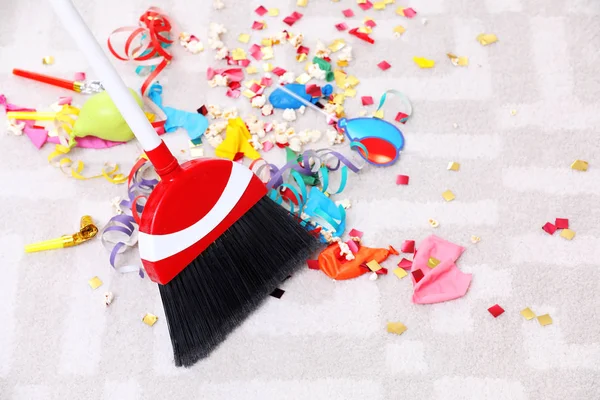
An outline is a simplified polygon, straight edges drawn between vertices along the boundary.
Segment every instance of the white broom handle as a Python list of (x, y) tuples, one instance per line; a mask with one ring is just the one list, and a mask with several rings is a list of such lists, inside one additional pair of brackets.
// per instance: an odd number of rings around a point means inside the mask
[(144, 150), (151, 151), (161, 144), (161, 140), (144, 113), (129, 91), (88, 27), (70, 0), (49, 0), (53, 7), (57, 16), (85, 56), (123, 117), (141, 144)]

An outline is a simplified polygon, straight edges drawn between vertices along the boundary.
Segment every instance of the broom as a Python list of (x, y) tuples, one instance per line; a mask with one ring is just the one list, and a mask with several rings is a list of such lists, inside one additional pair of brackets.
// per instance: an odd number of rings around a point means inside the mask
[(180, 165), (155, 131), (80, 16), (70, 0), (51, 0), (57, 15), (87, 58), (109, 94), (145, 151), (161, 179), (147, 200), (140, 222), (139, 246), (141, 259), (150, 279), (158, 284), (172, 342), (176, 366), (189, 366), (208, 355), (238, 325), (288, 276), (298, 269), (319, 245), (318, 241), (296, 222), (289, 213), (266, 196), (267, 188), (249, 169), (237, 163), (220, 159), (199, 159), (186, 162)]

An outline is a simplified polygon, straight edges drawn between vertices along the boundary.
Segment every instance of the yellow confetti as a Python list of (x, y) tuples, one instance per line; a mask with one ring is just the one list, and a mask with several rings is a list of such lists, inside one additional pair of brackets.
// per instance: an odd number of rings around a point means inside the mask
[(273, 69), (274, 68), (272, 64), (270, 63), (264, 63), (263, 66), (263, 70), (266, 72), (271, 72)]
[(401, 25), (397, 25), (399, 26), (394, 27), (393, 32), (398, 36), (403, 34), (407, 30)]
[(272, 17), (275, 17), (279, 15), (279, 9), (277, 8), (269, 8), (268, 11), (268, 15)]
[(479, 43), (484, 46), (497, 42), (498, 40), (497, 36), (494, 34), (488, 34), (482, 33), (484, 34), (479, 34), (476, 39)]
[(302, 62), (306, 61), (308, 57), (307, 54), (301, 53), (296, 55), (296, 59), (298, 62)]
[(46, 56), (42, 58), (43, 65), (50, 65), (54, 64), (55, 60), (53, 56)]
[(527, 320), (530, 320), (536, 317), (535, 313), (529, 308), (524, 308), (526, 309), (521, 310), (520, 314)]
[(367, 26), (363, 26), (358, 28), (358, 32), (369, 34), (372, 33), (372, 28), (371, 28)]
[(450, 59), (453, 65), (458, 66), (468, 66), (469, 62), (467, 57), (460, 57), (455, 55), (451, 53), (447, 53), (448, 58)]
[(338, 60), (337, 63), (338, 66), (341, 67), (347, 67), (349, 64), (347, 60)]
[(152, 326), (157, 322), (158, 318), (156, 315), (149, 313), (148, 313), (143, 317), (142, 321), (149, 326)]
[(460, 167), (460, 164), (456, 162), (449, 162), (447, 169), (450, 170), (455, 171), (459, 171)]
[(264, 60), (273, 59), (274, 57), (273, 48), (271, 47), (263, 47), (261, 50), (263, 55), (262, 60)]
[(328, 48), (331, 52), (335, 52), (334, 53), (340, 50), (345, 47), (346, 43), (343, 39), (335, 39), (329, 46), (328, 44)]
[(350, 75), (352, 76), (348, 76), (345, 81), (345, 86), (348, 87), (352, 88), (359, 84), (360, 82), (360, 80), (354, 76)]
[(99, 287), (103, 285), (103, 283), (101, 279), (96, 276), (95, 276), (88, 281), (89, 286), (93, 289), (97, 289)]
[(387, 5), (396, 3), (395, 2), (395, 0), (384, 0), (384, 3)]
[(424, 69), (429, 68), (433, 68), (435, 64), (435, 61), (422, 57), (413, 57), (413, 60), (419, 67)]
[(306, 7), (308, 3), (308, 0), (297, 0), (297, 6), (304, 7)]
[(344, 91), (344, 96), (347, 97), (355, 97), (356, 93), (357, 93), (355, 89), (354, 89), (349, 88)]
[(475, 244), (481, 241), (481, 238), (477, 236), (473, 235), (472, 235), (470, 239), (473, 244)]
[(243, 96), (249, 98), (253, 98), (257, 94), (250, 90), (244, 90), (242, 93)]
[(436, 228), (439, 226), (439, 222), (437, 220), (430, 218), (429, 220), (428, 218), (428, 223), (429, 223), (431, 227)]
[(455, 196), (452, 191), (448, 190), (442, 193), (442, 197), (443, 197), (445, 201), (449, 202), (455, 199)]
[(308, 74), (306, 73), (302, 73), (301, 75), (297, 77), (295, 81), (298, 83), (303, 84), (305, 84), (313, 78)]
[(537, 317), (539, 323), (543, 326), (549, 325), (553, 323), (551, 316), (549, 314), (545, 314)]
[(232, 50), (231, 55), (233, 60), (237, 61), (247, 59), (246, 54), (244, 50), (240, 48), (235, 48), (237, 49)]
[(337, 117), (340, 118), (344, 116), (344, 107), (341, 105), (337, 105), (335, 110), (336, 114)]
[(249, 74), (254, 74), (258, 72), (256, 67), (252, 65), (246, 68), (246, 73)]
[(341, 93), (336, 93), (338, 94), (335, 94), (333, 99), (333, 103), (337, 105), (343, 104), (345, 100), (345, 95)]
[(587, 161), (581, 160), (576, 160), (571, 164), (571, 168), (575, 170), (583, 171), (587, 171), (589, 165)]
[(386, 4), (385, 1), (379, 1), (381, 2), (377, 2), (373, 3), (373, 8), (376, 10), (384, 10), (386, 8)]
[(432, 269), (436, 267), (440, 264), (440, 260), (437, 259), (433, 257), (429, 257), (428, 261), (427, 263), (428, 267)]
[(269, 47), (273, 45), (273, 43), (272, 39), (267, 38), (263, 38), (261, 41), (261, 45), (265, 47)]
[(250, 39), (250, 35), (245, 33), (243, 33), (238, 36), (238, 41), (242, 43), (248, 43)]
[(383, 119), (384, 117), (384, 110), (380, 110), (382, 109), (378, 110), (373, 113), (373, 117), (376, 118)]
[(335, 70), (334, 71), (334, 78), (337, 86), (341, 88), (343, 88), (345, 84), (346, 77), (346, 73), (344, 71), (337, 69)]
[(570, 229), (563, 229), (560, 234), (560, 236), (568, 240), (572, 240), (575, 236), (575, 231), (574, 231)]
[(511, 116), (516, 116), (517, 114), (517, 110), (514, 109), (510, 111)]
[(375, 272), (383, 268), (381, 266), (376, 260), (373, 260), (366, 263), (367, 267), (372, 271)]
[(399, 322), (388, 322), (387, 325), (387, 332), (390, 333), (394, 333), (398, 335), (400, 335), (404, 333), (407, 329), (407, 328), (403, 323)]
[(408, 275), (408, 273), (402, 268), (398, 268), (393, 271), (393, 273), (400, 279), (402, 279)]

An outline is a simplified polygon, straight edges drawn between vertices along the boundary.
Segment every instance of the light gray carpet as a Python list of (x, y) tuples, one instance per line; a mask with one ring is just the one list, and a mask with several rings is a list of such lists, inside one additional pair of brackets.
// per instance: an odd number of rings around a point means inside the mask
[[(347, 223), (365, 232), (364, 244), (373, 246), (400, 245), (404, 239), (420, 240), (433, 232), (468, 249), (457, 263), (460, 269), (474, 273), (472, 285), (466, 297), (440, 305), (412, 305), (410, 283), (390, 275), (371, 283), (366, 277), (337, 283), (318, 272), (305, 270), (281, 286), (287, 291), (281, 299), (270, 299), (208, 359), (187, 370), (174, 368), (166, 324), (156, 285), (146, 279), (113, 273), (99, 240), (73, 249), (25, 255), (22, 245), (74, 231), (85, 212), (103, 224), (111, 215), (110, 199), (126, 192), (101, 180), (79, 182), (65, 177), (46, 162), (49, 146), (38, 152), (26, 138), (7, 135), (2, 116), (0, 171), (0, 399), (12, 400), (275, 399), (551, 400), (600, 398), (600, 285), (598, 157), (600, 153), (599, 4), (596, 0), (415, 0), (390, 6), (386, 11), (361, 11), (353, 1), (310, 0), (303, 19), (291, 30), (305, 33), (310, 48), (316, 39), (346, 38), (354, 44), (355, 58), (348, 70), (360, 79), (359, 94), (377, 97), (387, 88), (402, 90), (412, 99), (416, 114), (405, 126), (406, 154), (393, 168), (369, 168), (352, 177), (342, 197), (352, 200)], [(67, 76), (82, 69), (94, 76), (43, 0), (0, 1), (0, 89), (13, 103), (44, 108), (66, 92), (11, 77), (13, 66)], [(167, 11), (182, 28), (205, 41), (208, 21), (223, 22), (230, 31), (225, 40), (232, 48), (239, 33), (248, 31), (260, 1), (223, 0), (228, 8), (215, 13), (209, 1), (78, 1), (77, 5), (99, 39), (105, 40), (111, 29), (134, 23), (147, 6), (156, 5)], [(218, 65), (210, 51), (194, 57), (177, 46), (176, 59), (164, 74), (165, 104), (193, 110), (204, 103), (235, 104), (248, 112), (247, 101), (230, 102), (221, 90), (208, 90), (204, 77), (207, 65)], [(107, 160), (118, 161), (126, 171), (139, 153), (136, 143), (108, 150), (74, 152), (94, 170)], [(340, 10), (350, 7), (357, 13), (348, 25), (357, 26), (367, 14), (376, 18), (375, 45), (360, 43), (332, 26), (344, 20)], [(547, 235), (539, 227), (557, 217), (567, 217), (577, 234), (573, 241)], [(284, 28), (281, 19), (295, 9), (295, 1), (264, 0), (263, 5), (281, 9), (279, 18), (265, 17), (272, 31)], [(555, 323), (547, 327), (523, 319), (518, 311), (529, 306), (538, 314), (550, 313)], [(274, 64), (301, 72), (289, 51), (277, 52)], [(471, 58), (469, 68), (455, 68), (444, 56), (448, 51)], [(402, 321), (409, 329), (401, 337), (385, 333), (386, 321)], [(399, 5), (413, 6), (419, 14), (413, 21), (395, 16), (394, 9)], [(481, 32), (497, 33), (500, 42), (482, 48), (474, 38)], [(411, 57), (424, 56), (438, 61), (433, 70), (419, 70)], [(174, 150), (188, 149), (184, 132), (166, 138)], [(140, 85), (131, 65), (117, 64), (130, 86)], [(324, 128), (321, 118), (308, 114), (297, 125)], [(590, 162), (589, 172), (571, 171), (569, 164), (579, 158)], [(159, 322), (151, 329), (140, 321), (146, 311), (159, 315)], [(108, 310), (101, 304), (103, 291), (112, 290), (117, 298)], [(486, 309), (498, 302), (507, 312), (496, 320)], [(105, 284), (92, 292), (86, 281), (97, 274)], [(396, 174), (410, 174), (410, 186), (395, 186)], [(392, 38), (392, 28), (399, 23), (408, 29), (401, 39)], [(348, 114), (357, 115), (359, 98), (346, 101)], [(44, 55), (55, 55), (56, 64), (47, 68), (40, 63)], [(445, 204), (440, 193), (452, 189), (457, 200)], [(458, 173), (445, 170), (449, 160), (462, 163)], [(375, 65), (385, 58), (393, 67), (385, 73)], [(441, 226), (434, 232), (426, 219), (437, 218)], [(473, 233), (483, 239), (475, 246), (468, 240)], [(396, 258), (383, 265), (394, 267)]]

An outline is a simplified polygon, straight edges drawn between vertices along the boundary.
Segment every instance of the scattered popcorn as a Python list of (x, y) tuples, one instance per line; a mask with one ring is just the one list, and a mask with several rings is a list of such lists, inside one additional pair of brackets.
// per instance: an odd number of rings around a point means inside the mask
[(215, 55), (215, 59), (217, 60), (221, 60), (225, 59), (228, 55), (229, 52), (227, 48), (225, 47), (222, 47), (218, 48), (216, 53)]
[(263, 95), (259, 96), (255, 96), (252, 100), (251, 103), (252, 107), (257, 108), (261, 108), (265, 105), (266, 101), (266, 97)]
[(209, 105), (208, 108), (208, 113), (209, 117), (213, 119), (220, 118), (222, 114), (222, 112), (219, 106), (215, 105)]
[(213, 0), (213, 8), (216, 10), (220, 10), (224, 8), (225, 6), (225, 4), (221, 1), (223, 0)]
[(338, 54), (338, 61), (344, 61), (348, 62), (352, 61), (353, 58), (352, 53), (352, 47), (348, 45), (343, 48)]
[(283, 133), (288, 129), (287, 122), (278, 123), (277, 121), (273, 121), (273, 129), (275, 132), (276, 133)]
[(256, 135), (252, 135), (250, 140), (249, 141), (255, 150), (262, 150), (263, 146), (260, 142), (259, 139), (260, 138)]
[(286, 84), (293, 83), (295, 80), (295, 74), (292, 72), (290, 70), (279, 77), (279, 83), (282, 84)]
[(276, 143), (283, 144), (287, 144), (288, 142), (288, 135), (287, 135), (284, 133), (280, 133), (276, 132), (275, 135), (275, 139)]
[(222, 119), (223, 118), (228, 120), (229, 119), (237, 118), (238, 116), (238, 112), (237, 108), (230, 108), (232, 109), (227, 109), (223, 111), (222, 115)]
[(355, 257), (354, 255), (347, 244), (341, 241), (339, 241), (338, 244), (340, 248), (340, 255), (345, 255), (346, 260), (350, 261), (355, 259)]
[(296, 114), (294, 109), (285, 109), (283, 113), (282, 117), (284, 120), (289, 122), (297, 120), (296, 119)]
[(25, 126), (25, 122), (21, 122), (17, 124), (15, 120), (12, 121), (8, 120), (7, 123), (8, 131), (9, 133), (14, 135), (19, 136), (23, 134), (23, 130)]
[(185, 32), (181, 32), (179, 36), (180, 45), (181, 45), (188, 51), (194, 54), (198, 54), (198, 53), (203, 51), (204, 47), (199, 39), (195, 36)]
[(207, 138), (207, 143), (213, 147), (217, 147), (223, 142), (223, 138), (219, 135), (214, 136), (208, 137)]
[(226, 76), (222, 75), (215, 75), (214, 78), (208, 81), (208, 85), (212, 88), (219, 86), (224, 87), (228, 86), (228, 79)]
[(319, 40), (317, 40), (316, 47), (315, 56), (319, 58), (326, 58), (330, 56), (331, 52), (332, 51)]
[(269, 104), (267, 104), (261, 108), (261, 112), (263, 116), (268, 116), (272, 114), (273, 114), (273, 106)]
[(291, 137), (288, 142), (289, 144), (289, 148), (294, 151), (297, 152), (301, 152), (302, 150), (302, 141), (297, 137)]
[(298, 111), (302, 116), (305, 112), (306, 108), (304, 105), (302, 106), (298, 109)]
[(297, 48), (303, 44), (303, 42), (304, 36), (301, 34), (297, 34), (299, 35), (291, 36), (289, 37), (288, 42), (293, 46), (296, 48)]
[(326, 71), (321, 70), (318, 65), (319, 64), (310, 64), (308, 67), (307, 72), (310, 76), (316, 79), (325, 80), (326, 75)]
[(104, 295), (104, 303), (107, 308), (110, 304), (111, 304), (114, 299), (114, 294), (111, 292), (105, 292)]
[(334, 129), (330, 129), (326, 131), (326, 135), (328, 142), (330, 145), (343, 143), (344, 139), (344, 134), (337, 131), (337, 130)]

